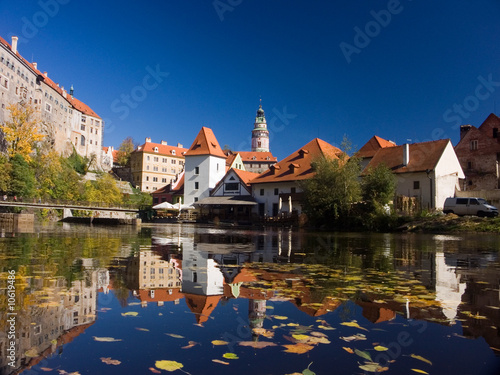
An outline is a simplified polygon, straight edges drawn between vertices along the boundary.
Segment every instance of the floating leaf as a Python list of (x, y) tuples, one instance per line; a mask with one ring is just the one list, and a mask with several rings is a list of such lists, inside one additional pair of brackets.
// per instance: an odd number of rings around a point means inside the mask
[(95, 341), (104, 342), (113, 342), (122, 341), (122, 339), (117, 339), (110, 337), (99, 337), (93, 336), (93, 338)]
[(313, 336), (320, 337), (328, 337), (327, 335), (321, 332), (314, 331), (312, 332), (309, 333)]
[(131, 316), (135, 317), (138, 316), (138, 312), (132, 311), (128, 311), (130, 312), (122, 313), (120, 314), (123, 316)]
[(185, 337), (177, 334), (166, 333), (164, 333), (167, 335), (174, 338), (182, 339)]
[(227, 345), (228, 343), (228, 342), (221, 340), (213, 340), (211, 343), (214, 345)]
[(289, 318), (285, 316), (273, 315), (272, 317), (279, 320), (286, 320)]
[(149, 329), (141, 328), (137, 327), (134, 329), (141, 331), (149, 332)]
[(160, 369), (165, 370), (171, 372), (182, 368), (183, 364), (180, 363), (175, 361), (165, 360), (155, 361), (155, 366)]
[(342, 347), (344, 350), (351, 354), (355, 354), (354, 353), (353, 349), (352, 349), (348, 347)]
[(357, 334), (355, 335), (354, 335), (346, 337), (341, 337), (339, 338), (347, 342), (353, 341), (366, 340), (366, 336), (361, 334)]
[(320, 325), (317, 327), (324, 330), (335, 330), (336, 328), (330, 326)]
[(256, 334), (261, 335), (267, 338), (270, 338), (274, 337), (274, 332), (267, 330), (263, 328), (253, 328), (252, 331)]
[(223, 357), (227, 359), (231, 359), (236, 360), (234, 359), (239, 359), (239, 358), (236, 354), (232, 353), (225, 353), (224, 355), (223, 353)]
[(188, 349), (193, 347), (198, 344), (200, 343), (198, 343), (193, 341), (189, 341), (187, 346), (184, 346), (180, 348), (183, 349)]
[(304, 341), (309, 339), (310, 337), (311, 336), (300, 334), (293, 334), (292, 337), (297, 340), (300, 341)]
[(270, 306), (266, 306), (266, 309), (274, 309), (274, 307), (269, 305)]
[(152, 372), (156, 374), (161, 374), (161, 371), (154, 369), (156, 368), (151, 367), (148, 369)]
[(389, 350), (388, 348), (380, 345), (377, 345), (373, 348), (377, 351), (385, 351)]
[(418, 369), (411, 369), (412, 371), (423, 374), (429, 375), (429, 373), (425, 371)]
[(111, 357), (102, 357), (100, 358), (102, 362), (111, 365), (117, 365), (121, 364), (121, 361), (114, 359), (109, 358)]
[(260, 341), (242, 341), (238, 343), (241, 346), (247, 346), (259, 349), (271, 346), (276, 346), (278, 345), (272, 342)]
[(355, 354), (363, 358), (368, 360), (369, 362), (373, 362), (373, 361), (369, 352), (365, 351), (361, 351), (357, 349), (355, 349)]
[(359, 368), (365, 371), (370, 372), (375, 372), (377, 373), (386, 371), (390, 368), (381, 366), (377, 363), (373, 362), (368, 362), (363, 365), (359, 365)]
[(432, 362), (429, 360), (421, 356), (413, 354), (411, 354), (411, 357), (419, 360), (429, 364), (430, 365), (432, 365)]
[(40, 367), (40, 370), (47, 372), (53, 371), (53, 369), (51, 368), (44, 367)]
[(229, 365), (229, 362), (227, 362), (220, 360), (216, 359), (212, 359), (213, 362), (225, 365)]
[(339, 323), (342, 325), (352, 327), (358, 328), (363, 330), (367, 331), (369, 330), (360, 326), (359, 325), (356, 321), (351, 321), (353, 322), (347, 322)]
[(317, 375), (314, 372), (309, 369), (309, 368), (312, 364), (313, 363), (312, 361), (304, 371), (303, 369), (302, 375)]
[(294, 345), (282, 345), (286, 348), (285, 352), (291, 353), (302, 354), (307, 352), (313, 349), (315, 347), (314, 346), (302, 343), (298, 343)]

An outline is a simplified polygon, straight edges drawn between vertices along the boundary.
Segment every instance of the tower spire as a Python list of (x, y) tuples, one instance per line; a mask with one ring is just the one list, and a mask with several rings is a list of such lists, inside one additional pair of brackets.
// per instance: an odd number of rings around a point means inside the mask
[(254, 129), (252, 131), (252, 152), (269, 152), (269, 132), (267, 129), (267, 125), (265, 117), (265, 113), (262, 107), (262, 99), (260, 99), (260, 103), (257, 112), (254, 125)]

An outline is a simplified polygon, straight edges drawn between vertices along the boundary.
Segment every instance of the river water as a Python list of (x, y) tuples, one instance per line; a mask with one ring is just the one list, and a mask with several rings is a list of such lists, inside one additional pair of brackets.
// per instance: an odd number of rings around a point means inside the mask
[(51, 224), (37, 226), (26, 233), (0, 231), (0, 267), (2, 286), (0, 293), (0, 374), (165, 374), (170, 371), (180, 374), (366, 374), (383, 372), (389, 374), (500, 374), (500, 260), (500, 236), (480, 234), (446, 235), (350, 233), (315, 233), (284, 229), (230, 229), (176, 224), (142, 227), (109, 227)]

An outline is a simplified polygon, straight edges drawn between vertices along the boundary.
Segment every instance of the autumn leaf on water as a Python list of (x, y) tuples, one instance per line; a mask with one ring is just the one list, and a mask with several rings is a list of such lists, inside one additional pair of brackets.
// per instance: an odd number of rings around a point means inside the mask
[(414, 369), (412, 368), (411, 370), (418, 373), (429, 375), (429, 373), (425, 371), (418, 369)]
[(292, 336), (295, 340), (300, 341), (307, 341), (310, 337), (311, 336), (300, 334), (293, 334)]
[(121, 364), (121, 361), (115, 359), (111, 359), (111, 357), (102, 357), (100, 358), (102, 362), (107, 364), (110, 365), (117, 365)]
[(149, 332), (149, 329), (137, 327), (134, 329), (141, 331)]
[(298, 344), (290, 345), (283, 345), (286, 349), (284, 352), (300, 354), (306, 353), (314, 348), (314, 346), (302, 343), (296, 343)]
[(113, 342), (122, 341), (122, 339), (117, 339), (110, 337), (99, 337), (93, 336), (93, 338), (95, 341), (104, 342)]
[(185, 338), (186, 337), (177, 334), (165, 333), (165, 335), (167, 335), (171, 337), (181, 339)]
[(236, 354), (232, 353), (225, 353), (224, 355), (223, 353), (223, 357), (227, 359), (231, 359), (236, 360), (234, 359), (239, 359), (239, 358)]
[(351, 354), (355, 354), (354, 353), (353, 349), (352, 349), (348, 347), (342, 347), (344, 350)]
[(336, 328), (330, 326), (320, 325), (317, 327), (324, 330), (335, 330)]
[(354, 335), (346, 337), (341, 337), (339, 338), (347, 342), (363, 340), (366, 340), (366, 336), (362, 334), (357, 334), (355, 335)]
[(356, 355), (357, 355), (363, 358), (368, 360), (369, 362), (373, 362), (373, 361), (369, 352), (365, 351), (361, 351), (357, 349), (354, 350), (354, 351)]
[(154, 369), (156, 368), (151, 367), (148, 369), (152, 372), (156, 374), (161, 374), (161, 371)]
[(213, 362), (225, 365), (229, 365), (231, 363), (227, 362), (220, 360), (216, 359), (212, 359)]
[(47, 372), (53, 371), (53, 369), (51, 368), (44, 367), (40, 367), (40, 370)]
[(359, 325), (356, 321), (351, 321), (353, 322), (347, 322), (339, 323), (342, 325), (352, 327), (358, 328), (363, 330), (367, 331), (369, 330), (365, 328), (360, 326)]
[(278, 345), (272, 342), (260, 341), (242, 341), (238, 343), (241, 346), (247, 346), (259, 349), (271, 346), (276, 346)]
[(184, 364), (175, 361), (167, 360), (159, 360), (161, 361), (156, 361), (155, 364), (156, 368), (157, 368), (171, 372), (175, 371), (182, 368)]
[(386, 371), (390, 368), (386, 367), (383, 367), (378, 364), (379, 363), (373, 362), (366, 362), (365, 364), (361, 365), (359, 365), (359, 368), (365, 371), (369, 372), (373, 372), (378, 373)]
[(272, 315), (273, 318), (279, 320), (286, 320), (289, 318), (285, 316), (273, 315)]
[(429, 364), (430, 365), (432, 365), (432, 362), (429, 360), (421, 356), (413, 354), (409, 355), (413, 358), (414, 358)]
[(227, 345), (228, 343), (227, 341), (219, 340), (214, 340), (210, 342), (212, 343), (212, 344), (217, 346), (220, 345)]
[(263, 328), (253, 328), (252, 331), (256, 334), (261, 335), (267, 338), (270, 338), (274, 337), (274, 332), (267, 330)]
[(385, 351), (389, 350), (388, 348), (380, 345), (377, 345), (373, 348), (377, 351)]
[(184, 346), (180, 348), (183, 349), (188, 349), (194, 347), (194, 346), (200, 344), (194, 341), (189, 341), (187, 346)]
[(138, 316), (138, 312), (130, 311), (131, 312), (121, 313), (122, 316), (130, 316), (134, 317)]
[(328, 337), (325, 333), (314, 331), (313, 331), (309, 333), (313, 336), (320, 337)]

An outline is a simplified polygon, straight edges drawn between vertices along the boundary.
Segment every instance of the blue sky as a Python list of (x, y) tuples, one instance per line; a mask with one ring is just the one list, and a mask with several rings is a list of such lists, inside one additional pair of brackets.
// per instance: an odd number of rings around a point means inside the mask
[(12, 35), (19, 36), (18, 50), (27, 60), (37, 62), (40, 69), (65, 88), (75, 87), (75, 96), (87, 104), (107, 122), (103, 145), (117, 146), (129, 135), (139, 144), (148, 136), (155, 142), (181, 143), (188, 148), (202, 126), (212, 127), (221, 146), (228, 145), (234, 150), (249, 151), (254, 118), (261, 97), (271, 133), (271, 150), (280, 160), (316, 137), (338, 146), (345, 134), (357, 149), (375, 135), (401, 143), (444, 138), (459, 142), (459, 124), (479, 125), (492, 112), (500, 113), (500, 0), (445, 0), (439, 1), (409, 0), (371, 1), (225, 0), (149, 0), (141, 1), (20, 0), (0, 2), (0, 35), (9, 42)]

